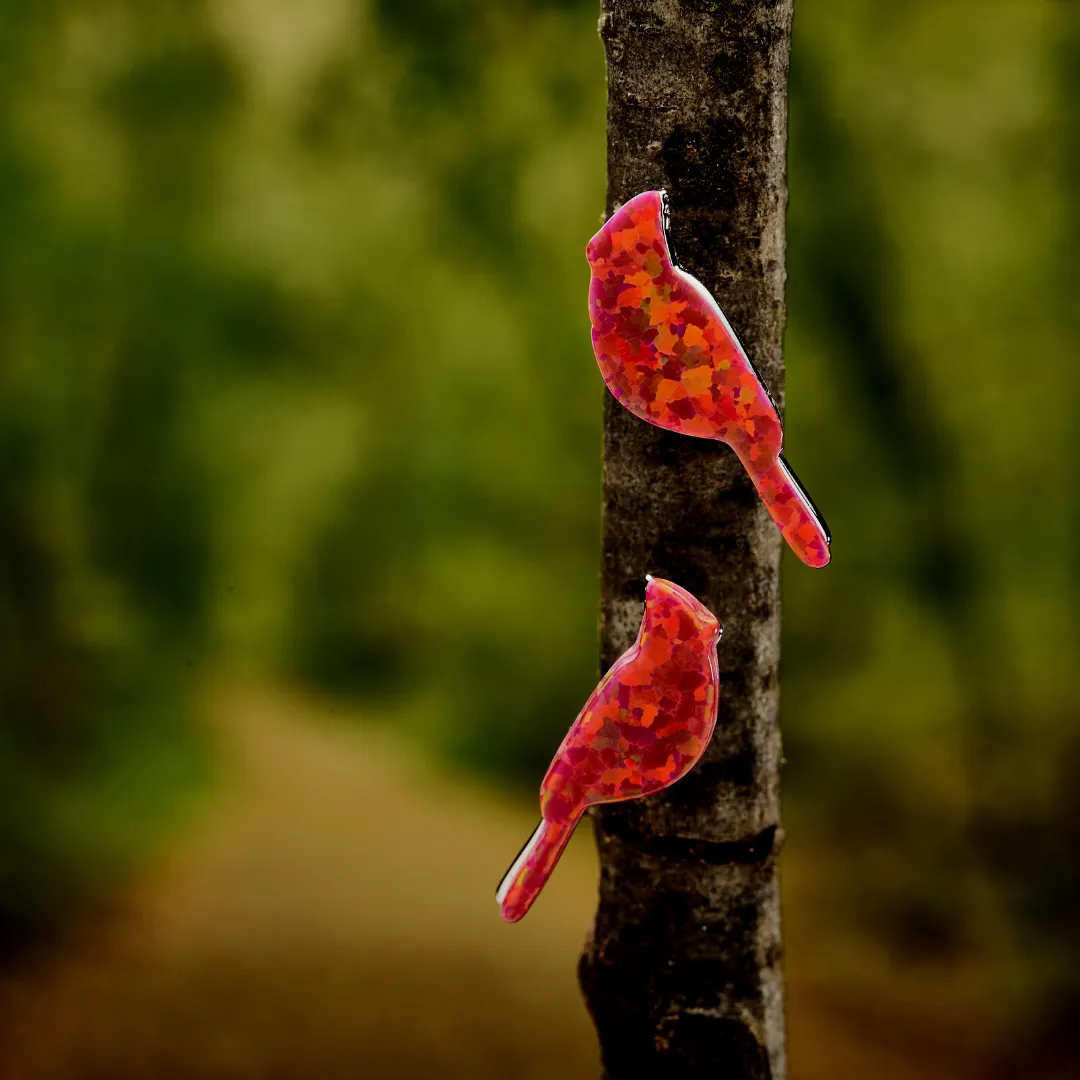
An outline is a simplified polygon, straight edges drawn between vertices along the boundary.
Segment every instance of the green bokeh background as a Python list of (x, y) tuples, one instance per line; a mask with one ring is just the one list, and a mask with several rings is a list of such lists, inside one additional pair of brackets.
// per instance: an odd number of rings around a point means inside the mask
[[(4, 3), (0, 17), (0, 942), (6, 950), (48, 936), (160, 844), (194, 792), (214, 785), (214, 762), (191, 703), (207, 673), (243, 669), (349, 700), (442, 760), (501, 785), (528, 791), (595, 679), (601, 383), (589, 350), (583, 249), (604, 204), (604, 88), (595, 6), (584, 0), (329, 0), (299, 5), (277, 0), (38, 0)], [(803, 0), (797, 4), (791, 95), (787, 447), (834, 532), (834, 564), (817, 574), (784, 557), (783, 696), (787, 831), (828, 854), (827, 904), (837, 941), (866, 940), (901, 961), (982, 956), (992, 993), (1025, 1036), (1076, 1052), (1068, 1018), (1080, 1007), (1079, 460), (1076, 273), (1080, 32), (1065, 0)]]

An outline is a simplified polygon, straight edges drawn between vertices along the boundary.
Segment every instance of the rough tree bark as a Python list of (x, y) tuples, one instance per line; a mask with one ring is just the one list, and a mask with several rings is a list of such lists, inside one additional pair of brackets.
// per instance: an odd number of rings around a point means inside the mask
[[(600, 1038), (606, 1078), (617, 1080), (647, 1076), (657, 1080), (782, 1080), (786, 1073), (778, 877), (780, 752), (778, 704), (780, 538), (733, 453), (720, 444), (667, 433), (635, 418), (605, 395), (601, 651), (604, 670), (632, 643), (640, 620), (645, 573), (669, 577), (701, 597), (723, 622), (720, 712), (715, 738), (699, 768), (674, 787), (652, 798), (596, 809), (594, 820), (601, 865), (599, 909), (581, 961), (580, 980)], [(781, 408), (782, 398), (786, 98), (792, 0), (603, 0), (599, 31), (606, 47), (608, 83), (608, 213), (643, 189), (668, 189), (674, 258), (714, 293)]]

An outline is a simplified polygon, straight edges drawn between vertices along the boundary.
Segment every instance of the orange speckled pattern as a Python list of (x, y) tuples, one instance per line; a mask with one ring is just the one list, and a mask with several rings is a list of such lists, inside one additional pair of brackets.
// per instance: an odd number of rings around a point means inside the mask
[(578, 821), (588, 806), (597, 803), (621, 801), (650, 794), (675, 783), (695, 765), (711, 738), (717, 717), (719, 686), (716, 646), (722, 630), (718, 621), (694, 596), (668, 580), (649, 580), (643, 621), (636, 643), (618, 659), (590, 697), (554, 757), (540, 788), (541, 823), (501, 883), (497, 895), (504, 919), (515, 922), (525, 914), (548, 877)]
[(804, 563), (818, 568), (830, 561), (828, 530), (781, 455), (782, 429), (776, 407), (719, 307), (703, 285), (672, 262), (665, 232), (665, 193), (650, 190), (635, 197), (618, 210), (588, 244), (587, 257), (591, 268), (590, 313), (594, 351), (606, 384), (618, 401), (642, 420), (679, 433), (723, 441), (735, 451), (788, 544)]

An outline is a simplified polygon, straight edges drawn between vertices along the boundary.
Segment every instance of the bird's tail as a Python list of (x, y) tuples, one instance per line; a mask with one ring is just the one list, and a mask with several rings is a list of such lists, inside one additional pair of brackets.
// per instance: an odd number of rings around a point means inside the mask
[(526, 914), (550, 875), (575, 828), (578, 816), (561, 824), (542, 819), (532, 835), (499, 884), (496, 895), (503, 918), (509, 922), (516, 922)]
[(812, 567), (823, 567), (830, 561), (830, 537), (825, 523), (796, 476), (782, 456), (778, 456), (775, 463), (762, 473), (749, 470), (754, 484), (774, 521), (793, 551), (803, 562)]

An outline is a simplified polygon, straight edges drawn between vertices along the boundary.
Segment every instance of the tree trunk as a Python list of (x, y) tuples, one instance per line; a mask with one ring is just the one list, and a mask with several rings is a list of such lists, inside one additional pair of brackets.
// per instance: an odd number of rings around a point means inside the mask
[[(698, 595), (725, 625), (719, 651), (721, 690), (717, 731), (705, 758), (687, 778), (656, 796), (593, 811), (601, 864), (599, 909), (579, 968), (582, 988), (597, 1027), (607, 1080), (650, 1077), (654, 1080), (783, 1080), (786, 1073), (778, 877), (780, 748), (778, 706), (780, 537), (733, 452), (719, 443), (679, 436), (641, 422), (606, 394), (604, 419), (603, 536), (601, 651), (605, 671), (633, 641), (640, 618), (646, 572), (670, 578)], [(786, 96), (792, 0), (603, 0), (599, 30), (606, 46), (608, 82), (608, 213), (643, 189), (668, 189), (673, 256), (714, 293), (781, 409), (782, 397)]]

